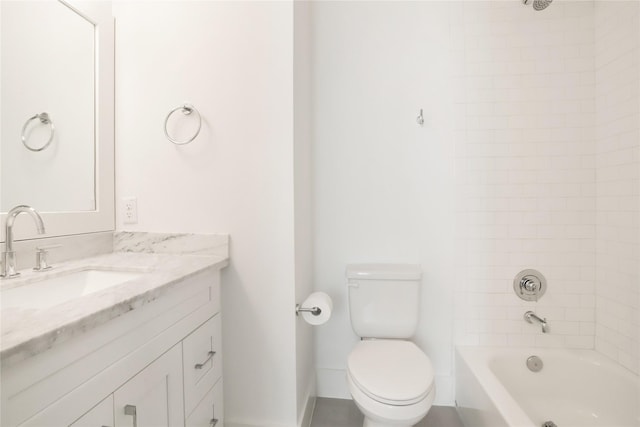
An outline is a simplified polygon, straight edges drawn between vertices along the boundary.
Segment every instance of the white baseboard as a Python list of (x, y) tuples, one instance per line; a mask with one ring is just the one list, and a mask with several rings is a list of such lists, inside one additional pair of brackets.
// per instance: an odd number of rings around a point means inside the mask
[(318, 397), (323, 397), (345, 399), (351, 399), (351, 396), (348, 390), (346, 375), (346, 370), (337, 369), (320, 368), (316, 370), (317, 394)]
[(316, 379), (313, 371), (309, 372), (311, 380), (308, 384), (308, 387), (305, 393), (305, 404), (304, 408), (299, 415), (297, 426), (299, 427), (310, 427), (312, 418), (313, 412), (315, 408), (316, 398)]
[(298, 427), (310, 427), (315, 406), (316, 402), (316, 396), (309, 396), (306, 403), (305, 408), (303, 415), (301, 419), (298, 423)]
[(293, 427), (281, 424), (265, 424), (264, 422), (253, 420), (240, 420), (242, 421), (234, 420), (229, 420), (225, 419), (225, 427)]
[[(297, 427), (310, 427), (312, 419), (313, 412), (315, 408), (316, 400), (316, 389), (315, 382), (313, 381), (309, 384), (309, 388), (306, 393), (306, 401), (304, 409), (297, 423)], [(277, 424), (265, 424), (263, 421), (259, 420), (238, 419), (234, 420), (225, 419), (225, 426), (228, 427), (295, 427), (291, 425)]]

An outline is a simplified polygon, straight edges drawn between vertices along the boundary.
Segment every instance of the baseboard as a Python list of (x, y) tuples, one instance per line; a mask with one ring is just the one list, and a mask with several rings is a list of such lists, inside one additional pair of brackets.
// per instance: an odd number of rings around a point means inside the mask
[(323, 397), (343, 399), (351, 399), (351, 396), (348, 390), (346, 375), (346, 370), (339, 369), (320, 368), (316, 370), (317, 394), (318, 397)]
[(314, 410), (315, 410), (316, 398), (317, 397), (309, 395), (307, 400), (303, 414), (302, 418), (298, 423), (298, 427), (310, 427)]
[[(225, 419), (225, 427), (292, 427), (291, 425), (277, 424), (266, 424), (262, 421), (250, 420), (231, 420)], [(303, 415), (298, 423), (297, 427), (310, 427), (311, 422), (316, 400), (315, 395), (308, 400), (308, 401)]]
[(247, 420), (237, 421), (229, 420), (225, 419), (225, 427), (292, 427), (287, 425), (279, 424), (265, 424), (264, 422), (252, 420)]
[[(312, 381), (310, 384), (306, 394), (306, 400), (305, 407), (300, 418), (297, 423), (297, 427), (310, 427), (316, 402), (315, 389), (315, 382)], [(233, 420), (225, 419), (225, 426), (228, 427), (292, 427), (291, 425), (277, 424), (266, 424), (262, 421), (254, 420)]]

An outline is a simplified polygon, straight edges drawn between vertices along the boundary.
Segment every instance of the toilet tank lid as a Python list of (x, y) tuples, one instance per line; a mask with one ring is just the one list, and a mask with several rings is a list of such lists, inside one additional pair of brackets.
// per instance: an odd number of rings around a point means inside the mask
[(368, 264), (351, 264), (346, 267), (346, 275), (347, 279), (371, 280), (419, 280), (422, 275), (420, 265), (410, 264), (396, 264), (374, 263)]

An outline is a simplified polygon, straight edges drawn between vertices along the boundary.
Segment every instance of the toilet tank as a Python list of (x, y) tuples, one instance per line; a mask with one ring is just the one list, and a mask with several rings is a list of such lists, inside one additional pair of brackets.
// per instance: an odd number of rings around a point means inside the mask
[(420, 288), (422, 272), (419, 265), (405, 264), (355, 264), (347, 266), (346, 273), (348, 290), (349, 308), (352, 327), (357, 335), (364, 338), (397, 338), (404, 339), (412, 337), (415, 332), (419, 318)]

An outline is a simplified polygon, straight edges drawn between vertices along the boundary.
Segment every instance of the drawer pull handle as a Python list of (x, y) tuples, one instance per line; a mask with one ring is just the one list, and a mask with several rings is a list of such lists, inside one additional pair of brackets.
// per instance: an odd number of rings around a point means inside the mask
[(214, 418), (212, 420), (211, 418), (210, 425), (211, 427), (215, 427), (217, 424), (219, 420)]
[(202, 369), (211, 359), (216, 353), (215, 351), (209, 351), (207, 355), (209, 356), (207, 358), (204, 362), (200, 363), (194, 365), (195, 369)]
[(124, 410), (124, 414), (133, 416), (133, 427), (137, 427), (137, 415), (136, 406), (132, 405), (125, 405)]

